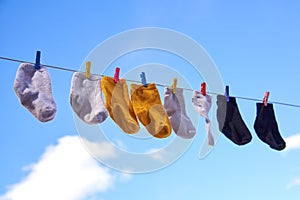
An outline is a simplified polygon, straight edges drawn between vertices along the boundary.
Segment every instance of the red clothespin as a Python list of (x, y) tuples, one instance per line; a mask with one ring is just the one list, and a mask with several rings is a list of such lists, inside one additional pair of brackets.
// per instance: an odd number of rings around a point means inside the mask
[(267, 106), (268, 102), (268, 100), (270, 92), (268, 91), (266, 91), (264, 95), (263, 102), (264, 106)]
[(205, 96), (206, 96), (206, 84), (207, 83), (203, 82), (201, 84), (201, 94)]
[(114, 82), (117, 83), (119, 82), (119, 78), (120, 68), (118, 67), (116, 67), (114, 77)]

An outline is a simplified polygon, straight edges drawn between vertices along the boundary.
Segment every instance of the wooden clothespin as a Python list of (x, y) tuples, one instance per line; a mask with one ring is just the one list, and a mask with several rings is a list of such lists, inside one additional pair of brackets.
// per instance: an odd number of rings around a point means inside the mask
[(227, 84), (225, 88), (225, 93), (226, 101), (229, 102), (230, 101), (229, 92), (229, 87)]
[(203, 82), (201, 84), (201, 94), (204, 96), (206, 96), (206, 84), (207, 83)]
[(115, 68), (114, 81), (116, 83), (120, 82), (119, 81), (119, 77), (120, 69), (121, 68), (117, 67)]
[(89, 79), (90, 79), (90, 73), (91, 63), (92, 62), (88, 61), (86, 63), (86, 78)]
[(177, 80), (177, 78), (174, 78), (172, 82), (172, 90), (173, 94), (176, 94)]
[(144, 87), (147, 87), (148, 85), (146, 79), (145, 72), (143, 72), (140, 74), (141, 80), (141, 81)]
[(40, 69), (40, 61), (41, 53), (42, 52), (38, 51), (36, 53), (35, 67), (36, 70)]
[(268, 100), (270, 92), (268, 91), (266, 91), (264, 95), (263, 102), (264, 106), (267, 106), (268, 102)]

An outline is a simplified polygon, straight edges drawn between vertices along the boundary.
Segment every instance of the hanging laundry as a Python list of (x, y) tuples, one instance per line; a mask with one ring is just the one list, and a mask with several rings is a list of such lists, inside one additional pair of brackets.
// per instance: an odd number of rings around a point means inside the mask
[(120, 79), (116, 84), (113, 78), (105, 76), (101, 78), (101, 87), (103, 91), (105, 99), (106, 107), (108, 111), (110, 116), (119, 127), (126, 133), (132, 134), (138, 132), (140, 127), (133, 109), (132, 104), (129, 98), (128, 89), (125, 79)]
[(32, 113), (38, 120), (42, 122), (46, 122), (52, 120), (55, 116), (57, 109), (52, 94), (51, 81), (49, 73), (46, 67), (40, 66), (39, 69), (35, 69), (35, 65), (27, 63), (22, 63), (19, 67), (17, 71), (16, 76), (14, 83), (14, 90), (19, 99), (20, 103)]
[(234, 97), (229, 97), (229, 101), (227, 103), (226, 98), (226, 97), (222, 95), (218, 95), (217, 98), (217, 106), (218, 104), (217, 113), (217, 118), (219, 125), (219, 130), (229, 139), (233, 142), (238, 145), (243, 145), (249, 143), (252, 139), (251, 133), (250, 132), (244, 122), (240, 114), (236, 100)]
[(189, 139), (194, 137), (196, 133), (196, 130), (186, 112), (185, 103), (183, 93), (183, 89), (179, 88), (176, 88), (176, 93), (174, 94), (172, 88), (165, 87), (164, 92), (164, 107), (169, 118), (171, 122), (172, 127), (175, 133), (179, 136), (185, 139)]
[(100, 80), (98, 76), (90, 75), (90, 78), (86, 78), (85, 74), (81, 72), (75, 72), (72, 78), (70, 92), (70, 103), (73, 110), (76, 115), (83, 121), (88, 124), (98, 124), (103, 122), (107, 118), (108, 114), (101, 96), (102, 92), (100, 86)]
[(208, 116), (208, 114), (211, 108), (212, 103), (212, 99), (210, 95), (206, 94), (205, 96), (198, 91), (193, 91), (192, 102), (193, 107), (197, 113), (199, 113), (203, 118), (204, 116), (205, 120), (206, 125), (205, 125), (207, 137), (208, 137), (208, 144), (212, 146), (215, 144), (213, 136), (210, 129), (211, 125), (211, 121)]
[(147, 84), (147, 88), (146, 86), (135, 84), (131, 84), (131, 98), (133, 106), (134, 111), (136, 114), (140, 122), (145, 126), (149, 133), (158, 138), (166, 138), (171, 134), (172, 130), (171, 124), (167, 114), (163, 106), (157, 89), (155, 84)]
[(256, 104), (257, 110), (257, 114), (254, 125), (254, 128), (258, 136), (262, 141), (270, 146), (270, 148), (277, 150), (283, 150), (286, 146), (286, 144), (280, 134), (275, 116), (275, 113), (273, 108), (273, 104), (268, 103), (265, 107), (263, 103), (258, 103)]

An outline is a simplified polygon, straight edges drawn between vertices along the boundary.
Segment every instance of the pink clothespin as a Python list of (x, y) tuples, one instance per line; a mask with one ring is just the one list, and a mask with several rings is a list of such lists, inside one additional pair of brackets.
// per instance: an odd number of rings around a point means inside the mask
[(206, 96), (206, 84), (207, 83), (203, 82), (201, 84), (201, 94), (205, 96)]
[(114, 82), (117, 83), (119, 82), (119, 78), (120, 68), (118, 67), (116, 67), (114, 77)]
[(265, 107), (266, 105), (267, 107), (268, 101), (268, 100), (270, 92), (268, 91), (266, 91), (264, 95), (263, 102)]

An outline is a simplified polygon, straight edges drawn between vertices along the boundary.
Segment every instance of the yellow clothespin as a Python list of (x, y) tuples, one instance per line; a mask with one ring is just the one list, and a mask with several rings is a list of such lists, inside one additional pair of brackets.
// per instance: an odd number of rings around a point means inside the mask
[(176, 94), (177, 78), (174, 78), (172, 84), (172, 90), (173, 94)]
[(91, 63), (92, 62), (88, 61), (86, 63), (86, 78), (89, 79), (90, 77), (90, 73)]

